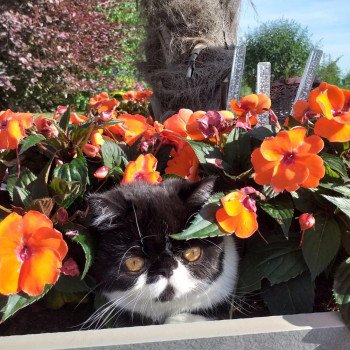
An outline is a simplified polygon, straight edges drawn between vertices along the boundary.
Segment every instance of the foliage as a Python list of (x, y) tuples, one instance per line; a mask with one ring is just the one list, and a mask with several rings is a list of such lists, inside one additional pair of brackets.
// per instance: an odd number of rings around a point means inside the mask
[[(22, 308), (43, 297), (47, 304), (58, 307), (94, 285), (89, 281), (89, 270), (94, 256), (94, 242), (85, 225), (87, 212), (84, 197), (86, 193), (105, 190), (119, 183), (127, 184), (137, 181), (145, 181), (155, 186), (168, 177), (179, 177), (192, 180), (214, 175), (221, 184), (227, 184), (222, 193), (214, 193), (182, 232), (174, 232), (170, 238), (182, 240), (234, 234), (243, 245), (238, 289), (241, 294), (260, 292), (271, 314), (312, 311), (318, 291), (314, 289), (316, 279), (331, 266), (335, 268), (341, 253), (350, 252), (348, 234), (350, 226), (349, 145), (350, 137), (350, 96), (347, 91), (326, 83), (311, 91), (308, 101), (295, 103), (293, 116), (281, 127), (272, 112), (270, 99), (264, 95), (249, 95), (238, 101), (231, 101), (232, 111), (194, 111), (182, 109), (162, 124), (147, 116), (147, 105), (152, 92), (142, 90), (129, 92), (116, 98), (105, 93), (91, 97), (86, 115), (78, 115), (73, 109), (60, 106), (52, 118), (38, 117), (34, 121), (32, 115), (10, 111), (0, 112), (1, 166), (1, 186), (6, 189), (9, 199), (0, 203), (0, 209), (6, 213), (0, 225), (0, 241), (12, 238), (4, 233), (11, 217), (24, 218), (29, 212), (46, 217), (45, 221), (57, 237), (62, 237), (69, 243), (67, 256), (63, 259), (59, 280), (56, 274), (39, 296), (19, 284), (17, 293), (11, 295), (6, 288), (0, 300), (3, 321)], [(334, 291), (336, 300), (341, 306), (345, 319), (349, 320), (348, 306), (350, 285), (348, 259), (340, 268), (335, 278)], [(85, 256), (85, 262), (78, 268), (72, 253), (71, 244), (80, 246)], [(256, 127), (260, 114), (266, 112), (271, 116), (272, 127)], [(138, 109), (143, 113), (132, 115)]]
[(317, 73), (318, 78), (322, 81), (326, 81), (331, 84), (342, 86), (342, 81), (341, 70), (339, 66), (338, 67), (338, 62), (340, 58), (338, 58), (334, 60), (329, 55), (325, 57), (324, 57), (321, 63)]
[[(96, 0), (59, 0), (51, 1), (33, 0), (24, 2), (16, 0), (1, 2), (0, 9), (2, 20), (0, 26), (0, 87), (3, 92), (0, 104), (0, 109), (31, 110), (52, 110), (55, 105), (60, 104), (67, 99), (76, 102), (86, 94), (101, 89), (115, 89), (114, 79), (101, 73), (101, 68), (112, 69), (121, 59), (118, 43), (123, 37), (118, 24), (109, 22), (103, 13), (97, 11), (96, 7), (100, 2)], [(78, 91), (84, 92), (79, 97), (75, 97)]]
[(245, 65), (246, 73), (245, 80), (250, 88), (255, 88), (256, 72), (257, 62), (272, 62), (272, 79), (273, 81), (294, 76), (301, 76), (308, 56), (312, 48), (313, 48), (307, 28), (303, 28), (296, 22), (292, 20), (281, 19), (265, 23), (255, 30), (247, 34), (246, 43), (247, 48)]

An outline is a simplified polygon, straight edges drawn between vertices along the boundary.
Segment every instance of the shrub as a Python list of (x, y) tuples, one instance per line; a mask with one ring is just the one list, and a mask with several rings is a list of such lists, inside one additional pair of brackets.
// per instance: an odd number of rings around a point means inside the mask
[(307, 28), (302, 28), (297, 22), (290, 20), (284, 20), (280, 19), (263, 24), (258, 28), (247, 35), (246, 42), (247, 47), (246, 60), (246, 80), (249, 86), (255, 87), (256, 75), (256, 67), (258, 62), (266, 61), (271, 62), (272, 76), (272, 80), (277, 80), (300, 75), (302, 74), (308, 55), (313, 48)]
[(326, 55), (323, 60), (321, 64), (317, 73), (318, 76), (321, 81), (326, 81), (332, 84), (338, 85), (342, 85), (341, 71), (339, 66), (337, 64), (340, 58), (340, 57), (334, 60), (332, 59), (330, 55)]
[(0, 101), (0, 109), (10, 108), (17, 110), (50, 110), (52, 106), (61, 103), (64, 99), (81, 91), (87, 92), (109, 87), (113, 89), (113, 77), (101, 73), (101, 67), (107, 68), (112, 66), (122, 58), (118, 55), (119, 43), (122, 37), (118, 24), (109, 22), (103, 12), (97, 10), (98, 0), (31, 0), (26, 2), (7, 0), (0, 5), (0, 12), (2, 19), (0, 25), (0, 87), (2, 94)]

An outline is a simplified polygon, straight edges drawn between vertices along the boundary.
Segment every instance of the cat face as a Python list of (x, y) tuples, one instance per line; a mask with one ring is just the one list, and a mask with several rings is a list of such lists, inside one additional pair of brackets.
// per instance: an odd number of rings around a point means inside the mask
[(183, 230), (194, 215), (210, 196), (214, 183), (211, 178), (197, 183), (191, 183), (181, 180), (168, 180), (157, 186), (140, 183), (118, 187), (102, 194), (91, 195), (89, 199), (90, 217), (90, 230), (98, 239), (98, 248), (93, 270), (94, 275), (103, 293), (116, 308), (134, 312), (160, 323), (167, 317), (175, 313), (209, 308), (229, 297), (234, 287), (237, 268), (237, 254), (231, 237), (181, 241), (171, 239), (169, 235)]

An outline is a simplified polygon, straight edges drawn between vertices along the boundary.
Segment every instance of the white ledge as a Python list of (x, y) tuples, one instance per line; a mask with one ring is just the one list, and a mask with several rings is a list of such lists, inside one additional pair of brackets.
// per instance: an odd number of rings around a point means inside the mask
[[(333, 345), (328, 349), (350, 349), (350, 334), (337, 312), (321, 313), (266, 317), (217, 321), (199, 322), (188, 324), (173, 324), (154, 326), (66, 332), (62, 333), (46, 333), (35, 335), (0, 337), (0, 350), (62, 350), (73, 349), (80, 350), (87, 349), (91, 350), (138, 349), (199, 349), (203, 350), (208, 349), (212, 350), (221, 349), (266, 349), (270, 350), (277, 349), (327, 349), (326, 343)], [(288, 342), (296, 345), (291, 347)]]

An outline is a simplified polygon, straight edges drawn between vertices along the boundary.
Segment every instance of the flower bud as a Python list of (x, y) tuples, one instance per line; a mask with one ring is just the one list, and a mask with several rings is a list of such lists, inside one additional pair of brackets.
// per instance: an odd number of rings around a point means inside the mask
[(76, 276), (80, 274), (79, 268), (77, 264), (72, 258), (68, 258), (63, 264), (62, 268), (61, 269), (61, 273), (65, 275), (72, 276)]
[(299, 216), (299, 222), (301, 230), (304, 231), (311, 228), (315, 225), (315, 219), (313, 215), (314, 214), (307, 213), (303, 213), (303, 214)]
[(110, 169), (110, 168), (106, 166), (101, 166), (103, 167), (98, 168), (93, 175), (95, 175), (93, 176), (99, 179), (103, 179), (106, 178), (107, 175)]
[(83, 150), (84, 154), (90, 157), (94, 158), (99, 156), (99, 151), (100, 151), (99, 147), (89, 144), (85, 144), (83, 148)]
[(68, 214), (67, 210), (65, 208), (61, 207), (62, 208), (59, 208), (56, 214), (56, 216), (57, 220), (61, 223), (66, 223), (68, 220), (69, 215)]

